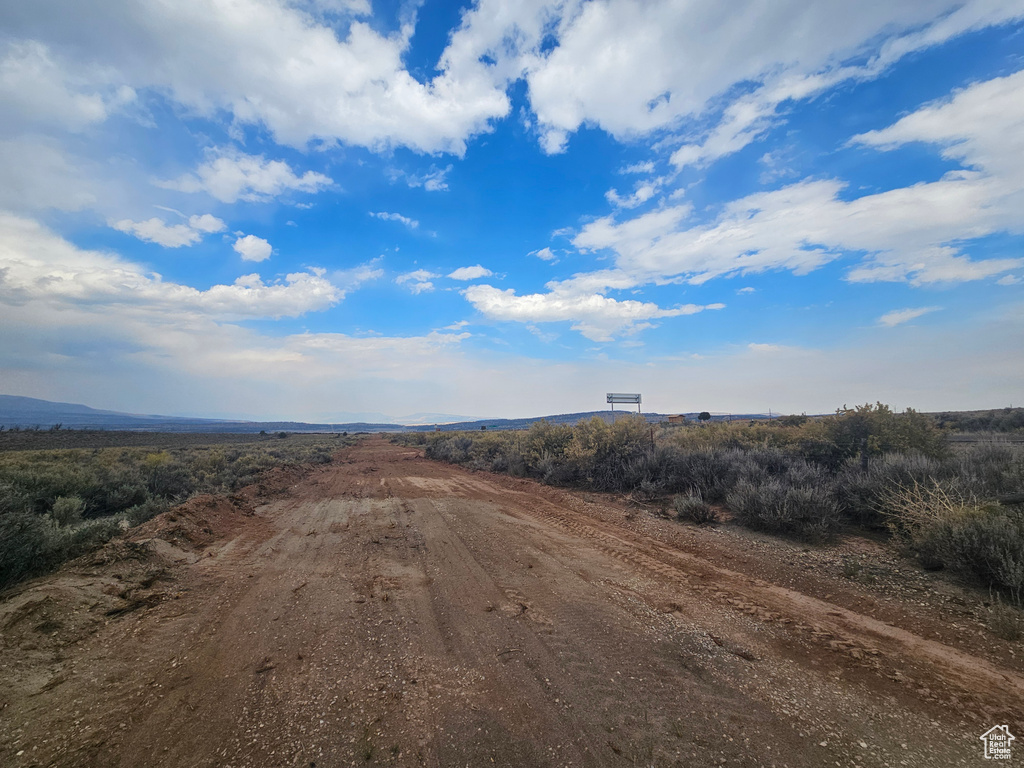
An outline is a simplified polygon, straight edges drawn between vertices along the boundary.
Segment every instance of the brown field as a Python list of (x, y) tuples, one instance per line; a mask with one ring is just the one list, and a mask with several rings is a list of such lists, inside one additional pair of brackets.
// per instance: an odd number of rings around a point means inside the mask
[(868, 539), (850, 537), (831, 547), (804, 547), (727, 525), (702, 529), (659, 517), (610, 495), (565, 491), (522, 480), (426, 461), (420, 452), (372, 437), (310, 472), (274, 470), (258, 485), (230, 498), (198, 497), (54, 574), (18, 586), (0, 597), (0, 764), (7, 766), (491, 766), (946, 766), (983, 764), (981, 734), (996, 723), (1024, 731), (1024, 647), (991, 633), (980, 593), (922, 572)]
[[(134, 447), (150, 447), (160, 449), (185, 448), (203, 446), (244, 444), (273, 442), (278, 439), (276, 431), (263, 435), (256, 433), (183, 433), (101, 430), (62, 430), (40, 430), (0, 431), (0, 451), (83, 449)], [(315, 441), (331, 435), (322, 433), (300, 433), (288, 432), (288, 439), (292, 441)]]

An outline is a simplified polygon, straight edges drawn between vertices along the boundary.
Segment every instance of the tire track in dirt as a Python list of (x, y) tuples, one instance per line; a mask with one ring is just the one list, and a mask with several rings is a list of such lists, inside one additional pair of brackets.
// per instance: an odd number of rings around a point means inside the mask
[[(465, 485), (478, 493), (503, 494), (524, 499), (514, 509), (534, 519), (540, 519), (586, 541), (617, 561), (690, 593), (701, 595), (765, 623), (781, 625), (860, 666), (875, 671), (919, 693), (926, 700), (955, 707), (983, 722), (1024, 720), (1024, 676), (995, 666), (990, 662), (834, 604), (718, 566), (706, 560), (638, 536), (626, 530), (591, 518), (578, 511), (581, 502), (567, 493), (564, 506), (517, 490), (491, 486), (475, 476)], [(670, 601), (657, 607), (671, 611), (677, 608)]]

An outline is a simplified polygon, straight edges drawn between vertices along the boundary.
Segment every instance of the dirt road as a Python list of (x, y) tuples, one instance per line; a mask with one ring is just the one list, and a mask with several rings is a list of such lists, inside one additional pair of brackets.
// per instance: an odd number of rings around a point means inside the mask
[(97, 557), (19, 588), (0, 600), (0, 764), (7, 766), (508, 766), (983, 766), (981, 734), (994, 724), (1024, 732), (1024, 684), (1020, 648), (978, 626), (977, 597), (948, 584), (937, 589), (895, 564), (879, 579), (848, 564), (890, 562), (871, 542), (846, 543), (843, 549), (807, 549), (726, 527), (703, 530), (651, 515), (609, 497), (569, 492), (426, 461), (417, 451), (371, 438), (299, 480), (286, 477), (230, 500), (203, 498), (148, 524)]

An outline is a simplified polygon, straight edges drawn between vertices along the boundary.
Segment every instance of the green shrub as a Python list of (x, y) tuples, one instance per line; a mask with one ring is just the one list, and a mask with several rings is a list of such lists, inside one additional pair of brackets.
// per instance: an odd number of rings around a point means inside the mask
[(791, 486), (784, 479), (772, 478), (759, 483), (741, 479), (727, 497), (727, 506), (741, 524), (756, 530), (810, 540), (824, 540), (835, 534), (840, 524), (839, 506), (828, 490), (818, 487)]
[(52, 520), (34, 513), (9, 513), (0, 515), (0, 589), (42, 569), (45, 563), (49, 537), (49, 533), (55, 526)]
[(52, 517), (59, 525), (63, 526), (72, 525), (81, 522), (82, 518), (82, 513), (85, 508), (85, 503), (81, 498), (76, 496), (66, 497), (57, 497), (54, 503), (51, 513)]
[(691, 495), (677, 495), (672, 502), (678, 520), (692, 522), (700, 525), (717, 522), (717, 511), (701, 498)]
[(902, 542), (918, 555), (924, 564), (938, 564), (967, 576), (988, 587), (1006, 591), (1018, 605), (1024, 595), (1024, 508), (980, 502), (953, 486), (934, 482), (928, 485), (893, 488), (889, 491), (887, 503), (890, 510), (890, 525), (897, 540)]

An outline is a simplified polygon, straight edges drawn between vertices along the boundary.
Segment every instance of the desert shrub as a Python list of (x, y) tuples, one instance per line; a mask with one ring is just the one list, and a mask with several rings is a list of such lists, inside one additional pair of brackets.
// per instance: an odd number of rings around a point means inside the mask
[(26, 577), (47, 572), (67, 560), (79, 556), (104, 543), (125, 528), (120, 519), (114, 518), (86, 521), (72, 525), (60, 526), (52, 517), (33, 514), (18, 513), (0, 515), (0, 589)]
[(50, 514), (58, 525), (64, 526), (71, 525), (81, 522), (82, 518), (82, 514), (85, 508), (85, 503), (80, 497), (74, 496), (69, 497), (58, 497), (55, 501)]
[(677, 495), (672, 502), (678, 520), (693, 522), (697, 524), (709, 524), (717, 521), (717, 511), (701, 498), (691, 495)]
[(123, 519), (128, 520), (129, 526), (133, 527), (149, 520), (170, 508), (170, 504), (167, 500), (150, 499), (121, 512)]
[(683, 491), (711, 502), (723, 501), (735, 479), (737, 453), (706, 448), (686, 453), (679, 453), (673, 457), (669, 485), (672, 490)]
[(129, 523), (119, 516), (113, 516), (92, 520), (88, 520), (72, 526), (48, 528), (41, 571), (51, 570), (67, 560), (80, 556), (102, 545), (129, 527)]
[(1018, 641), (1024, 638), (1024, 616), (1020, 611), (1006, 604), (996, 595), (989, 610), (987, 625), (994, 634), (1002, 639), (1009, 641)]
[(938, 423), (942, 426), (961, 432), (997, 432), (1006, 433), (1024, 430), (1024, 408), (1017, 407), (985, 411), (938, 414)]
[(782, 478), (771, 478), (759, 483), (743, 480), (739, 481), (727, 497), (727, 505), (740, 524), (753, 529), (810, 540), (823, 540), (833, 535), (838, 529), (840, 522), (839, 506), (829, 489), (815, 486), (791, 486)]
[(992, 441), (971, 445), (959, 446), (947, 463), (947, 476), (954, 475), (959, 478), (962, 485), (978, 497), (992, 497), (1024, 491), (1024, 446)]
[(554, 425), (542, 420), (531, 425), (522, 438), (521, 445), (521, 452), (528, 465), (534, 466), (543, 459), (552, 462), (562, 463), (568, 447), (573, 438), (573, 427), (566, 425)]
[(150, 469), (147, 480), (149, 492), (154, 496), (169, 498), (184, 498), (197, 484), (189, 468), (173, 460), (169, 460), (165, 462), (155, 463)]
[(882, 530), (886, 528), (891, 512), (887, 505), (890, 488), (909, 486), (918, 483), (924, 483), (949, 476), (948, 470), (938, 461), (919, 454), (896, 453), (883, 456), (870, 461), (866, 472), (857, 460), (848, 460), (834, 473), (833, 486), (836, 497), (840, 502), (843, 515), (853, 523), (872, 529)]
[(31, 513), (9, 513), (0, 515), (0, 589), (25, 577), (42, 566), (47, 548), (48, 534), (55, 523), (43, 516)]
[(227, 450), (200, 447), (170, 451), (131, 449), (20, 451), (0, 453), (0, 585), (10, 584), (29, 575), (41, 573), (104, 542), (124, 527), (136, 525), (167, 509), (171, 503), (200, 492), (225, 492), (255, 481), (259, 473), (272, 466), (288, 463), (327, 462), (337, 447), (337, 441), (312, 437), (275, 442), (273, 452), (260, 444)]
[(836, 415), (803, 425), (801, 432), (805, 438), (834, 445), (839, 453), (847, 458), (857, 455), (865, 445), (870, 455), (880, 455), (893, 452), (918, 453), (937, 459), (949, 454), (945, 436), (932, 418), (908, 408), (902, 413), (895, 413), (886, 404), (876, 403), (849, 408), (845, 406), (837, 410)]
[(887, 502), (890, 509), (890, 524), (896, 539), (914, 551), (926, 565), (940, 565), (970, 577), (983, 585), (1008, 592), (1016, 603), (1020, 604), (1024, 589), (1024, 508), (982, 502), (947, 484), (934, 482), (928, 485), (917, 485), (890, 489)]
[(450, 463), (466, 463), (470, 457), (470, 449), (473, 444), (472, 438), (457, 434), (433, 441), (426, 448), (426, 457)]

